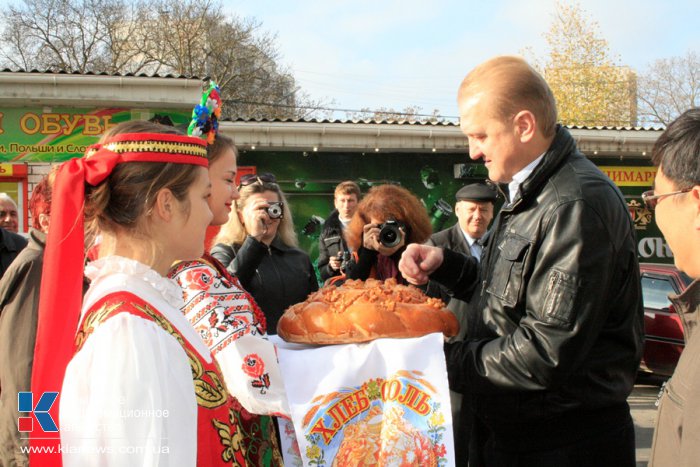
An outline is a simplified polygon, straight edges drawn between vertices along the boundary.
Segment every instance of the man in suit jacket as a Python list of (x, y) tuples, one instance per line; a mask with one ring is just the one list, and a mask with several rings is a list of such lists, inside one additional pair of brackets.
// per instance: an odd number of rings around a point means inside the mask
[(27, 246), (28, 241), (23, 236), (2, 228), (0, 228), (0, 278), (3, 275), (15, 258), (24, 247)]
[[(451, 227), (433, 234), (427, 244), (447, 248), (466, 255), (480, 258), (483, 244), (489, 226), (494, 216), (494, 205), (497, 198), (497, 193), (495, 189), (484, 183), (475, 183), (462, 187), (456, 194), (455, 212), (458, 222)], [(439, 297), (448, 304), (448, 308), (455, 314), (460, 324), (460, 332), (449, 341), (463, 340), (468, 332), (468, 313), (469, 303), (450, 297), (444, 289), (436, 283), (430, 282), (426, 291), (428, 295)], [(469, 439), (468, 434), (471, 426), (466, 408), (462, 409), (463, 402), (462, 395), (456, 392), (450, 391), (455, 439)], [(468, 448), (467, 443), (457, 443), (455, 449), (456, 465), (467, 465), (468, 459)], [(465, 417), (461, 416), (464, 411)]]
[[(495, 189), (484, 183), (475, 183), (462, 187), (456, 194), (455, 213), (459, 222), (449, 228), (433, 234), (427, 244), (450, 249), (471, 256), (480, 258), (487, 230), (494, 216), (494, 205), (497, 198), (497, 193)], [(463, 340), (468, 328), (466, 316), (466, 302), (450, 298), (443, 288), (432, 282), (428, 287), (427, 294), (441, 297), (457, 317), (460, 323), (460, 333), (451, 340)]]

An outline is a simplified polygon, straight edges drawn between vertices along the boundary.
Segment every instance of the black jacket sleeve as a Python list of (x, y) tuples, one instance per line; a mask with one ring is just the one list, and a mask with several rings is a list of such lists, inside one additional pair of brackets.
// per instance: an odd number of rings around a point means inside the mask
[(362, 247), (358, 251), (358, 257), (356, 261), (352, 261), (348, 264), (346, 274), (349, 279), (356, 279), (365, 280), (369, 278), (372, 268), (376, 263), (378, 252)]
[(309, 289), (310, 293), (313, 292), (317, 291), (319, 289), (319, 285), (317, 280), (316, 277), (315, 271), (311, 262), (310, 259), (307, 259), (307, 265), (309, 272), (310, 270), (309, 279)]
[(211, 254), (225, 265), (228, 271), (239, 279), (244, 288), (248, 289), (257, 269), (265, 256), (269, 254), (269, 250), (268, 246), (248, 235), (243, 244), (235, 251), (233, 247), (224, 245), (225, 248), (218, 249), (220, 244), (214, 247)]
[(215, 258), (221, 262), (224, 267), (228, 268), (232, 262), (236, 255), (233, 246), (222, 243), (218, 243), (211, 248), (211, 255)]
[(478, 288), (479, 268), (480, 263), (475, 258), (447, 249), (443, 249), (444, 260), (440, 267), (430, 275), (430, 282), (435, 281), (445, 287), (447, 292), (456, 298), (468, 302), (474, 292)]
[(339, 251), (343, 251), (341, 245), (342, 241), (341, 236), (334, 232), (332, 232), (328, 235), (321, 235), (319, 239), (319, 254), (317, 264), (321, 279), (324, 281), (331, 277), (341, 274), (341, 270), (333, 270), (330, 266), (329, 262), (331, 257), (337, 255)]

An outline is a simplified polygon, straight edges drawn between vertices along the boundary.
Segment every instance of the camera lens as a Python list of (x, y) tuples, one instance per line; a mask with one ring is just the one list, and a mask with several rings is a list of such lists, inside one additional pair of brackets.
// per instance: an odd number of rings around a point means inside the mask
[(400, 243), (402, 239), (402, 234), (396, 222), (386, 222), (380, 226), (379, 241), (382, 245), (388, 248), (392, 248)]
[(396, 241), (397, 236), (395, 232), (391, 230), (387, 230), (382, 238), (383, 243), (392, 243)]
[(276, 219), (281, 218), (283, 214), (283, 210), (281, 204), (282, 203), (270, 203), (269, 207), (267, 208), (267, 212), (270, 218), (272, 219)]

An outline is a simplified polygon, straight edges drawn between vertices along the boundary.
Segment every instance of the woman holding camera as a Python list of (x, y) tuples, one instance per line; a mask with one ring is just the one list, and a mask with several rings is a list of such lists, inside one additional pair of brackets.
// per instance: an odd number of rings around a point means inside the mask
[(232, 215), (216, 237), (215, 244), (211, 251), (212, 256), (221, 261), (228, 271), (237, 277), (243, 286), (254, 298), (265, 314), (268, 334), (276, 334), (277, 322), (288, 306), (305, 300), (308, 294), (318, 289), (315, 272), (308, 255), (297, 247), (297, 239), (290, 210), (284, 196), (272, 173), (244, 175), (240, 181), (240, 199), (236, 201), (236, 215)]
[(425, 243), (432, 233), (431, 223), (425, 208), (419, 199), (405, 188), (394, 185), (380, 185), (371, 188), (359, 205), (345, 233), (348, 246), (355, 252), (354, 257), (348, 265), (346, 274), (348, 279), (361, 279), (374, 278), (382, 280), (394, 278), (401, 283), (406, 283), (398, 269), (398, 263), (405, 248), (409, 243)]

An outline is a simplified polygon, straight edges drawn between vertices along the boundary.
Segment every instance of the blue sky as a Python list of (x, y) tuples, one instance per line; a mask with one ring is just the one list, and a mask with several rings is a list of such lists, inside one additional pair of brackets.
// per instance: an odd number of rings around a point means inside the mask
[[(335, 102), (333, 106), (350, 109), (392, 107), (398, 110), (410, 105), (419, 105), (425, 114), (436, 108), (444, 115), (458, 115), (455, 100), (457, 86), (468, 71), (483, 60), (498, 54), (515, 54), (529, 46), (539, 56), (544, 56), (547, 48), (542, 34), (548, 30), (554, 10), (555, 0), (493, 0), (487, 1), (427, 0), (223, 0), (225, 12), (243, 17), (254, 17), (261, 21), (265, 30), (276, 34), (283, 64), (290, 68), (302, 89), (315, 98)], [(688, 50), (700, 51), (700, 37), (696, 22), (700, 15), (700, 3), (696, 0), (677, 0), (667, 3), (649, 0), (584, 0), (579, 3), (591, 19), (598, 22), (600, 35), (608, 40), (611, 52), (618, 55), (621, 63), (641, 72), (656, 59), (685, 55)]]

